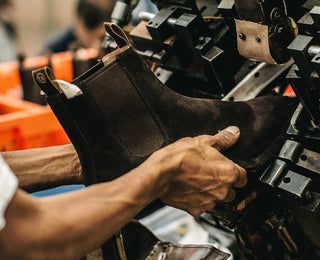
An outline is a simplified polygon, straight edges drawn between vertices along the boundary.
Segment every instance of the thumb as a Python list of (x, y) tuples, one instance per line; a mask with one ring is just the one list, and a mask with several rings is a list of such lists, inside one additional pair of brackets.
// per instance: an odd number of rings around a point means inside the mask
[(212, 146), (218, 150), (221, 151), (225, 150), (231, 147), (236, 143), (240, 136), (240, 130), (238, 127), (234, 126), (229, 126), (214, 136), (216, 139), (216, 141)]

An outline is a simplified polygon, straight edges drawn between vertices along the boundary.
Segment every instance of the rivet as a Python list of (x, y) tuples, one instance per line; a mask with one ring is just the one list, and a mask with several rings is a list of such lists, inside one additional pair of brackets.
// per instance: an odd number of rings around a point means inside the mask
[(241, 40), (245, 40), (246, 39), (246, 35), (242, 33), (239, 33), (239, 37)]
[(201, 44), (205, 42), (205, 38), (202, 36), (201, 35), (198, 39), (199, 43), (201, 43)]

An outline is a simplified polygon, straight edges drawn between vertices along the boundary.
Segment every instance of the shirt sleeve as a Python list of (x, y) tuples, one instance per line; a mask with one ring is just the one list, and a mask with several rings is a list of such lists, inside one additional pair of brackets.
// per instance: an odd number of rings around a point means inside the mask
[(8, 205), (15, 193), (17, 189), (18, 185), (18, 181), (16, 177), (8, 166), (0, 154), (0, 231), (2, 230), (5, 225), (5, 221), (4, 214), (6, 209)]

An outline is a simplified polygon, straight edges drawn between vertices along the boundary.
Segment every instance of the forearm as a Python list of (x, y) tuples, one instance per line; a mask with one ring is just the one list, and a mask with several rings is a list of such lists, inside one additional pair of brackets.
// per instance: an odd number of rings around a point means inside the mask
[[(8, 242), (9, 249), (3, 252), (9, 252), (10, 259), (20, 259), (19, 251), (28, 255), (32, 259), (77, 259), (84, 255), (101, 244), (111, 236), (131, 219), (145, 206), (153, 200), (160, 196), (159, 188), (157, 184), (158, 174), (156, 167), (150, 170), (150, 168), (142, 165), (114, 181), (91, 186), (79, 191), (39, 200), (33, 199), (29, 197), (25, 199), (34, 201), (28, 204), (36, 203), (36, 207), (35, 214), (19, 214), (11, 204), (6, 213), (7, 224), (4, 230), (0, 234), (0, 241), (4, 240)], [(19, 229), (14, 228), (19, 224)], [(22, 251), (16, 250), (22, 247)], [(17, 254), (13, 258), (13, 254)]]
[(33, 192), (62, 185), (75, 184), (82, 184), (83, 182), (81, 174), (81, 166), (76, 152), (72, 144), (67, 145), (57, 146), (52, 147), (6, 152), (2, 152), (1, 154), (9, 166), (19, 179), (19, 187), (29, 192)]
[(172, 206), (185, 210), (193, 215), (198, 215), (207, 210), (213, 209), (217, 201), (231, 201), (234, 196), (232, 187), (241, 188), (246, 184), (246, 171), (223, 156), (218, 150), (226, 149), (238, 139), (239, 135), (237, 127), (223, 130), (214, 136), (205, 135), (193, 138), (185, 138), (156, 152), (137, 168), (111, 182), (98, 184), (76, 192), (40, 200), (34, 199), (19, 190), (6, 211), (7, 224), (0, 234), (0, 259), (77, 259), (102, 243), (130, 220), (146, 205), (157, 198)]

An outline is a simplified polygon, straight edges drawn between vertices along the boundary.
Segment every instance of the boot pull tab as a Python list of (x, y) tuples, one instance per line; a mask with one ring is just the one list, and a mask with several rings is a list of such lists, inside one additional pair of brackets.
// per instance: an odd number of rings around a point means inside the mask
[(105, 22), (104, 25), (105, 29), (107, 32), (114, 40), (117, 44), (119, 48), (121, 48), (127, 45), (131, 46), (129, 39), (123, 30), (117, 25), (113, 23)]
[(47, 96), (59, 93), (63, 93), (67, 99), (71, 99), (75, 97), (83, 94), (83, 93), (79, 87), (75, 85), (65, 81), (61, 80), (57, 80), (53, 72), (48, 66), (41, 68), (33, 71), (32, 74), (34, 80), (38, 87), (44, 91)]
[(52, 70), (47, 66), (40, 68), (32, 71), (33, 81), (37, 84), (40, 89), (44, 91), (46, 95), (51, 95), (59, 93), (63, 93), (57, 82), (55, 82), (56, 79), (54, 74)]

